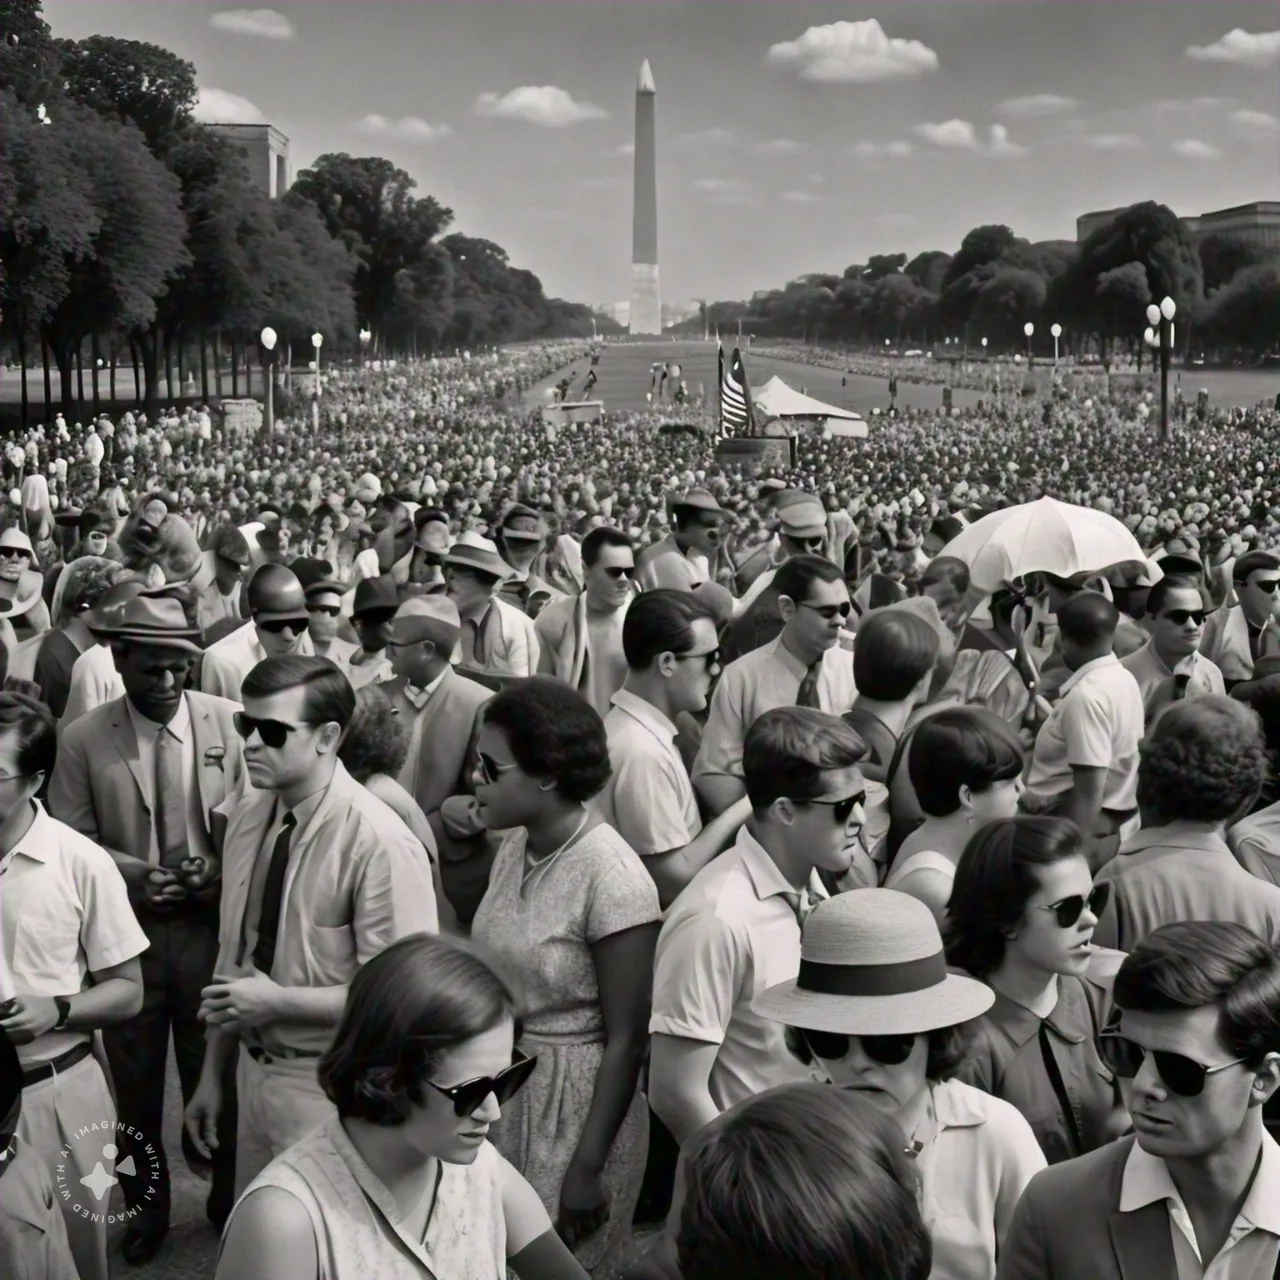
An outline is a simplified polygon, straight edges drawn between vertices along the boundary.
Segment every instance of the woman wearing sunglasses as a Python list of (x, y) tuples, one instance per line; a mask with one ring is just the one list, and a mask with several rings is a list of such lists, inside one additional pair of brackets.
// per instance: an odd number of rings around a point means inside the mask
[(798, 978), (766, 990), (752, 1004), (757, 1013), (786, 1024), (790, 1051), (829, 1083), (864, 1094), (899, 1123), (921, 1179), (921, 1210), (933, 1244), (932, 1280), (994, 1280), (1000, 1246), (1023, 1187), (1046, 1164), (1031, 1129), (1013, 1106), (954, 1078), (969, 1041), (969, 1023), (990, 1009), (994, 995), (982, 982), (948, 972), (939, 930), (931, 912), (916, 899), (893, 890), (869, 889), (845, 893), (821, 903), (805, 920)]
[(517, 1052), (518, 1017), (514, 997), (502, 979), (464, 943), (420, 933), (394, 943), (359, 970), (351, 984), (344, 1012), (331, 1047), (317, 1065), (320, 1082), (338, 1115), (277, 1157), (246, 1190), (227, 1224), (216, 1275), (224, 1280), (504, 1280), (509, 1266), (521, 1280), (585, 1280), (585, 1273), (557, 1236), (536, 1193), (486, 1139), (491, 1127), (534, 1072), (537, 1061)]
[(1110, 982), (1123, 956), (1094, 946), (1093, 933), (1110, 891), (1107, 883), (1094, 886), (1078, 828), (1062, 818), (1020, 816), (986, 825), (971, 838), (961, 858), (948, 910), (947, 953), (950, 963), (988, 984), (997, 993), (994, 1005), (976, 1024), (975, 1038), (960, 1072), (965, 1080), (1013, 1104), (1029, 1122), (1050, 1164), (1076, 1156), (1116, 1139), (1129, 1128), (1116, 1081), (1099, 1056), (1096, 1041), (1109, 1016)]
[(489, 886), (473, 920), (473, 935), (520, 976), (525, 1016), (521, 1047), (543, 1060), (538, 1074), (495, 1130), (495, 1144), (537, 1190), (565, 1240), (589, 1270), (624, 1246), (643, 1178), (648, 1139), (647, 1105), (637, 1086), (648, 1040), (654, 956), (661, 915), (655, 884), (638, 856), (590, 804), (611, 775), (603, 720), (577, 691), (547, 676), (514, 682), (484, 706), (474, 790), (478, 816), (490, 830), (507, 833), (492, 865)]

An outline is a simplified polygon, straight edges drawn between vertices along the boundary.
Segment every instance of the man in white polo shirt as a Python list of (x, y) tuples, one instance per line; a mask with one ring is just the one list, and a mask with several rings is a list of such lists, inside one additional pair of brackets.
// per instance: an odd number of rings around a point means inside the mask
[(1138, 682), (1114, 655), (1113, 646), (1120, 615), (1114, 604), (1097, 592), (1080, 592), (1057, 611), (1062, 657), (1071, 674), (1062, 686), (1062, 698), (1038, 734), (1029, 771), (1024, 806), (1038, 812), (1052, 812), (1071, 819), (1090, 839), (1090, 859), (1095, 870), (1112, 857), (1137, 810), (1138, 747), (1144, 732), (1144, 708)]
[(599, 801), (602, 815), (644, 859), (665, 909), (705, 865), (726, 847), (751, 811), (746, 796), (704, 829), (688, 773), (675, 742), (678, 732), (674, 719), (682, 712), (702, 712), (718, 665), (718, 641), (711, 609), (689, 592), (659, 589), (636, 596), (627, 608), (622, 631), (622, 644), (629, 671), (622, 689), (612, 695), (612, 706), (605, 719), (613, 775)]
[(808, 1077), (808, 1070), (786, 1050), (782, 1026), (753, 1013), (750, 1002), (764, 988), (794, 978), (799, 968), (802, 918), (825, 894), (817, 871), (841, 875), (850, 868), (848, 829), (862, 823), (865, 782), (857, 766), (866, 749), (852, 729), (836, 716), (808, 708), (780, 707), (756, 719), (747, 736), (742, 766), (752, 812), (732, 848), (711, 861), (678, 897), (667, 916), (658, 942), (651, 1019), (650, 1104), (681, 1144), (722, 1111), (774, 1085)]

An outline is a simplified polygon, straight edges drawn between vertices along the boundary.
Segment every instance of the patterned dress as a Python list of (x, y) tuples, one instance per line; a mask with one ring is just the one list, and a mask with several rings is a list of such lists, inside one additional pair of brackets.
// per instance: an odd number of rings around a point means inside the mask
[[(608, 936), (662, 919), (656, 889), (641, 860), (612, 827), (602, 823), (561, 854), (528, 872), (525, 860), (526, 832), (521, 828), (509, 833), (496, 855), (487, 892), (477, 912), (471, 935), (497, 957), (504, 972), (520, 985), (524, 1011), (523, 1051), (539, 1056), (538, 1066), (526, 1086), (503, 1109), (502, 1119), (489, 1131), (496, 1146), (537, 1191), (553, 1221), (557, 1218), (561, 1184), (585, 1124), (605, 1046), (605, 1028), (591, 946)], [(575, 1256), (589, 1270), (619, 1256), (627, 1240), (644, 1173), (648, 1144), (648, 1111), (639, 1090), (613, 1142), (602, 1177), (611, 1202), (608, 1224), (578, 1245)]]

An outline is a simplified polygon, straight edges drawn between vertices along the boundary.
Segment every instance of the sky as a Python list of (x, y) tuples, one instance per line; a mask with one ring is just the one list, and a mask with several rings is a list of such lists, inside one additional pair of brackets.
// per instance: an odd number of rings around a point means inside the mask
[(1154, 198), (1187, 215), (1280, 195), (1280, 9), (1270, 0), (887, 0), (870, 7), (813, 0), (372, 0), (297, 0), (266, 10), (193, 0), (45, 0), (45, 15), (57, 36), (113, 35), (161, 44), (196, 64), (203, 119), (270, 122), (288, 135), (294, 174), (325, 152), (387, 156), (454, 213), (454, 230), (496, 241), (552, 295), (590, 303), (624, 300), (629, 294), (634, 93), (641, 61), (650, 60), (656, 85), (660, 271), (664, 299), (741, 298), (809, 272), (836, 272), (875, 253), (953, 250), (974, 225), (1000, 221), (1030, 239), (1074, 239), (1077, 214)]

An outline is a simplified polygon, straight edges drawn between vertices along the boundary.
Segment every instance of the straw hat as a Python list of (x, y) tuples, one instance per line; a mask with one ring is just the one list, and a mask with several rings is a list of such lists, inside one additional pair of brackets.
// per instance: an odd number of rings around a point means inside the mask
[(906, 1035), (957, 1025), (985, 1013), (994, 1004), (995, 992), (979, 981), (948, 972), (940, 933), (932, 913), (922, 902), (896, 890), (866, 889), (842, 894), (821, 903), (804, 922), (798, 978), (767, 989), (752, 1002), (753, 1012), (791, 1026), (854, 1035)]
[(443, 558), (445, 564), (474, 570), (503, 582), (515, 572), (503, 561), (495, 543), (474, 531), (467, 531), (460, 534), (454, 544)]

